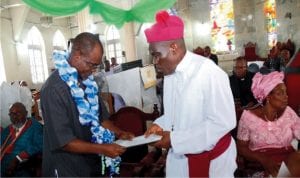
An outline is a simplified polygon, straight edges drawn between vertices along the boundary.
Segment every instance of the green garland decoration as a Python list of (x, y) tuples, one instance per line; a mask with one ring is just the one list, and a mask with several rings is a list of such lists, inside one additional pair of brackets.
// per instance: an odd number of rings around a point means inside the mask
[(89, 6), (91, 14), (96, 14), (101, 15), (103, 19), (107, 24), (111, 24), (117, 26), (115, 27), (120, 28), (125, 24), (123, 23), (134, 21), (142, 23), (149, 22), (154, 22), (154, 17), (156, 12), (162, 9), (167, 9), (171, 7), (177, 0), (141, 0), (134, 5), (130, 10), (125, 10), (109, 5), (98, 0), (23, 0), (24, 3), (37, 10), (49, 15), (54, 16), (66, 16), (74, 14), (84, 9), (85, 7)]

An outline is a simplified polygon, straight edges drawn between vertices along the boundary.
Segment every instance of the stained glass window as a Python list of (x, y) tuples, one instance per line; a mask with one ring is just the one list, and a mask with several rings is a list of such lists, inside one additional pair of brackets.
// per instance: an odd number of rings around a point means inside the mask
[(212, 29), (211, 31), (213, 46), (212, 48), (217, 51), (230, 51), (235, 49), (235, 42), (234, 38), (235, 36), (234, 21), (233, 4), (232, 0), (210, 0), (210, 17), (212, 24)]
[(277, 41), (277, 36), (276, 29), (277, 25), (276, 16), (276, 5), (275, 0), (265, 0), (264, 5), (264, 12), (266, 19), (266, 25), (268, 36), (268, 45), (270, 48), (274, 46), (276, 46), (275, 45)]

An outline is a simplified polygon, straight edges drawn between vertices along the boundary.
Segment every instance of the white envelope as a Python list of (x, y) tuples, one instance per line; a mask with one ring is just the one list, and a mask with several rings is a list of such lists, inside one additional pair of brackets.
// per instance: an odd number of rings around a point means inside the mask
[(136, 137), (131, 140), (122, 140), (120, 139), (115, 141), (114, 143), (115, 143), (127, 148), (130, 147), (146, 144), (158, 141), (159, 140), (163, 137), (162, 136), (153, 134), (152, 134), (147, 137), (146, 139), (144, 135), (143, 135)]

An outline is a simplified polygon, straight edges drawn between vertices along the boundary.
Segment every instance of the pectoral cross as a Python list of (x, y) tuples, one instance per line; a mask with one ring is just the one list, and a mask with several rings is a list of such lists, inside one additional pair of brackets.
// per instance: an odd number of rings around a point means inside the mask
[(15, 132), (15, 136), (17, 137), (19, 130), (19, 128), (14, 128)]

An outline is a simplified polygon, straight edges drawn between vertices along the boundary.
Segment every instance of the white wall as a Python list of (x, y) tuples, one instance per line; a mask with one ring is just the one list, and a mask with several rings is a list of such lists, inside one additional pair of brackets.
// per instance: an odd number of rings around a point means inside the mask
[(12, 24), (12, 18), (8, 9), (1, 11), (1, 41), (3, 57), (4, 66), (5, 66), (6, 79), (8, 82), (18, 80), (24, 80), (28, 82), (30, 88), (40, 88), (42, 84), (33, 84), (31, 79), (30, 66), (26, 43), (28, 31), (30, 30), (32, 26), (36, 26), (40, 31), (44, 40), (45, 47), (46, 53), (47, 64), (50, 74), (50, 70), (53, 66), (51, 59), (53, 49), (52, 45), (54, 33), (59, 29), (63, 34), (67, 41), (71, 36), (71, 31), (68, 27), (68, 18), (63, 18), (54, 20), (54, 23), (48, 27), (45, 27), (41, 25), (39, 20), (40, 14), (30, 10), (23, 27), (18, 41), (14, 41), (14, 33), (13, 35), (14, 30)]
[(10, 81), (18, 79), (19, 77), (20, 72), (16, 72), (21, 70), (19, 69), (22, 68), (22, 64), (19, 62), (18, 62), (16, 50), (16, 44), (13, 40), (12, 27), (11, 21), (7, 19), (3, 19), (2, 17), (1, 22), (1, 44), (3, 57), (3, 61), (5, 69), (6, 77), (7, 81)]
[(151, 64), (152, 62), (152, 60), (149, 54), (149, 46), (146, 40), (145, 33), (144, 35), (144, 30), (150, 26), (152, 24), (148, 23), (143, 23), (145, 24), (138, 24), (142, 26), (141, 27), (137, 26), (135, 30), (135, 35), (136, 33), (135, 40), (136, 38), (137, 55), (137, 59), (142, 59), (144, 65)]
[(4, 64), (3, 59), (2, 51), (1, 42), (0, 45), (0, 86), (2, 82), (6, 81), (6, 77), (4, 65), (2, 64)]
[[(285, 41), (289, 38), (290, 38), (296, 43), (297, 49), (300, 47), (300, 1), (298, 0), (289, 1), (287, 0), (283, 5), (282, 2), (284, 1), (279, 1), (277, 0), (277, 14), (278, 22), (280, 25), (278, 28), (278, 34), (279, 32), (278, 39), (280, 41)], [(285, 17), (285, 16), (287, 12), (291, 12), (291, 19)]]

